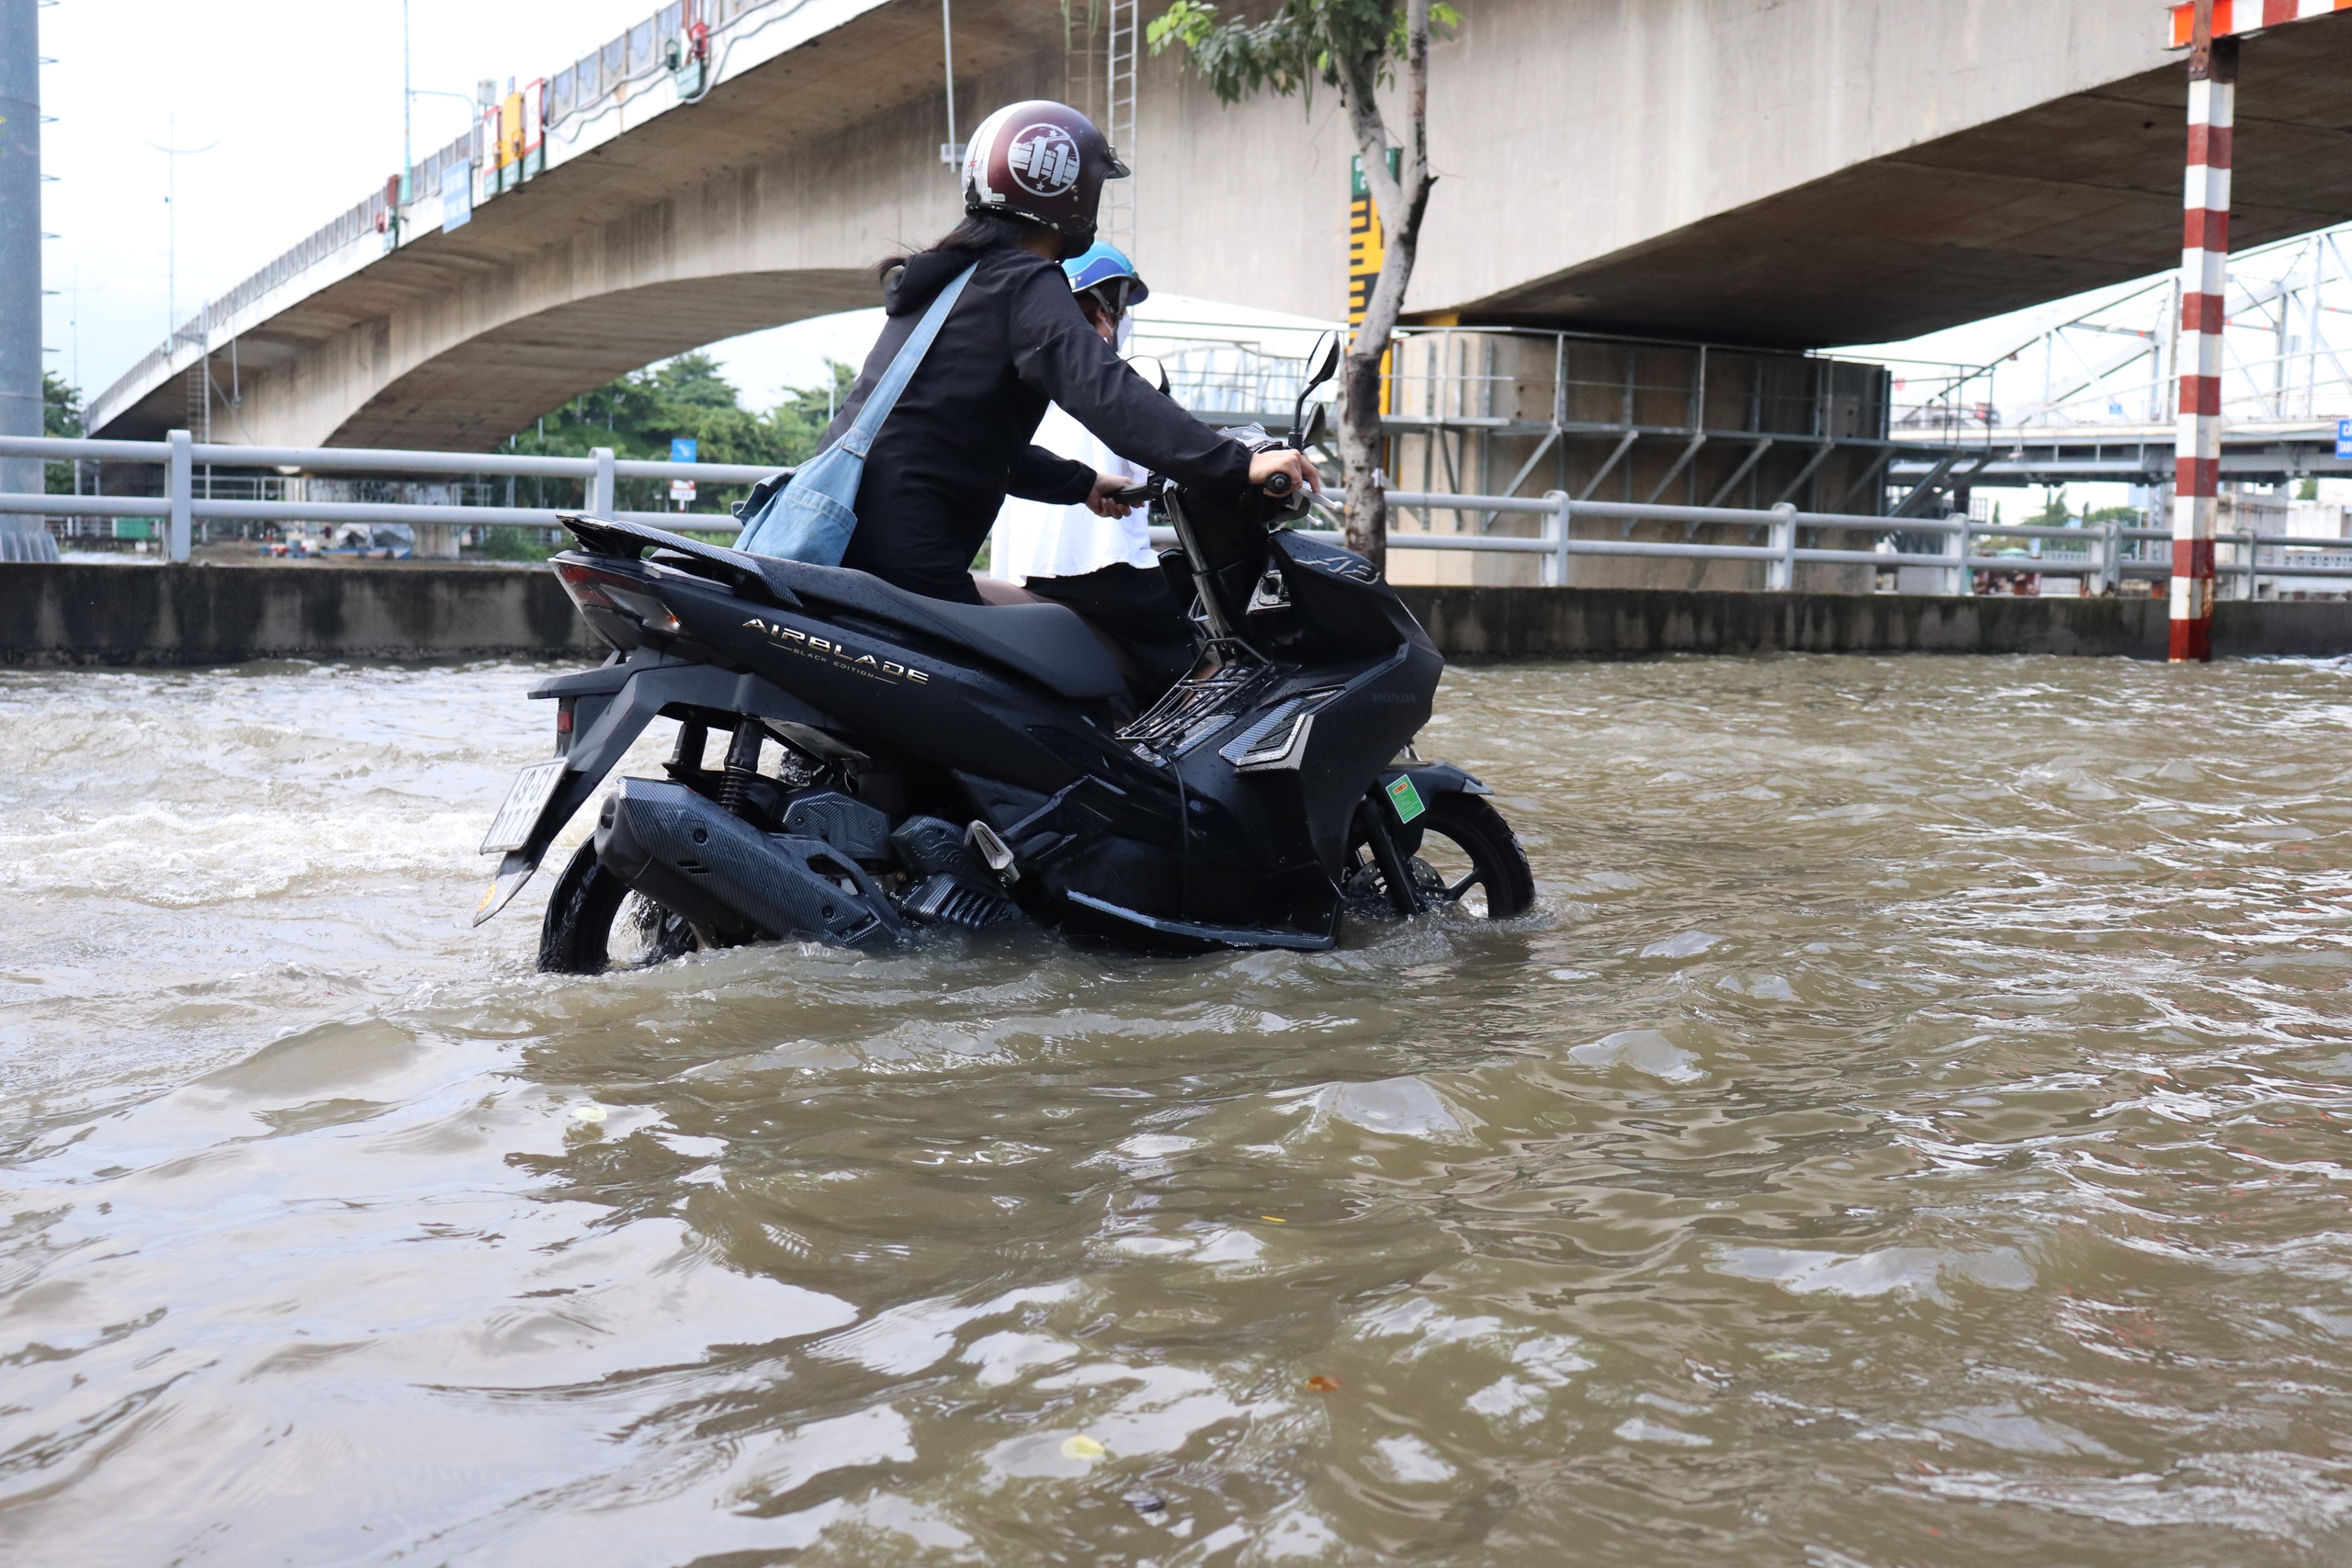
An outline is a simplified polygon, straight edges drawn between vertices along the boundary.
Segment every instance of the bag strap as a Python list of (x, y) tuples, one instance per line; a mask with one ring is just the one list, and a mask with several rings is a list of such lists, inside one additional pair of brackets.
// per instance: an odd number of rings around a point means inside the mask
[(978, 268), (977, 261), (948, 283), (932, 303), (866, 400), (854, 423), (839, 444), (841, 448), (862, 460), (865, 457), (883, 423), (906, 388), (963, 290)]

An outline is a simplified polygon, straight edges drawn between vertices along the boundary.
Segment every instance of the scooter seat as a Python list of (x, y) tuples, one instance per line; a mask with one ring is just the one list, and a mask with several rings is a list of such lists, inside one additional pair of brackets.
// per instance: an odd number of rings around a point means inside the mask
[(1117, 696), (1126, 691), (1125, 678), (1102, 643), (1077, 613), (1060, 604), (971, 605), (906, 595), (954, 630), (956, 640), (974, 650), (1028, 675), (1064, 696), (1081, 699)]
[(769, 578), (799, 592), (948, 641), (1035, 681), (1066, 698), (1089, 699), (1125, 695), (1126, 680), (1105, 645), (1075, 612), (1058, 604), (971, 605), (910, 593), (861, 571), (745, 556)]

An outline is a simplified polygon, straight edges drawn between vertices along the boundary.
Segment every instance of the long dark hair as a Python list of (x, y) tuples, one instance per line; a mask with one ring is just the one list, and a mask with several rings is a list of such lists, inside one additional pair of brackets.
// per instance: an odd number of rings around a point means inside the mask
[[(957, 225), (933, 243), (929, 250), (956, 252), (973, 259), (999, 250), (1017, 247), (1039, 227), (1027, 220), (1003, 213), (986, 211), (968, 211)], [(876, 265), (876, 276), (882, 279), (911, 259), (908, 254), (891, 255)]]

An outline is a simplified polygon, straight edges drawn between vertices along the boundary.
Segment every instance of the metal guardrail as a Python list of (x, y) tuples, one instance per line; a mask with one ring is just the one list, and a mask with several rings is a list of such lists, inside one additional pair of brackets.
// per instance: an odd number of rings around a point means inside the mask
[[(166, 479), (163, 496), (0, 494), (0, 513), (167, 519), (167, 559), (187, 560), (197, 519), (219, 519), (288, 523), (438, 524), (460, 526), (559, 526), (561, 511), (582, 510), (675, 529), (733, 532), (741, 526), (729, 513), (617, 511), (614, 503), (618, 478), (691, 479), (719, 483), (757, 483), (775, 473), (765, 466), (620, 459), (607, 447), (583, 457), (436, 452), (390, 449), (268, 447), (197, 442), (184, 430), (160, 442), (0, 436), (0, 457), (129, 462), (163, 467)], [(580, 479), (583, 487), (581, 507), (565, 509), (206, 497), (197, 492), (198, 464), (334, 472), (420, 475), (487, 475)]]
[[(1976, 571), (2030, 571), (2085, 577), (2111, 589), (2125, 577), (2169, 577), (2169, 530), (2108, 524), (2093, 529), (1804, 512), (1786, 502), (1765, 510), (1577, 500), (1557, 491), (1537, 498), (1391, 491), (1392, 510), (1475, 515), (1481, 529), (1500, 515), (1534, 516), (1542, 528), (1536, 536), (1391, 527), (1389, 548), (1534, 555), (1544, 586), (1565, 585), (1578, 557), (1629, 557), (1763, 562), (1768, 591), (1789, 590), (1798, 564), (1934, 568), (1944, 593), (1966, 595)], [(775, 471), (762, 466), (620, 459), (607, 447), (581, 457), (350, 448), (261, 447), (196, 442), (183, 430), (160, 442), (0, 436), (0, 457), (107, 460), (163, 466), (166, 480), (163, 496), (0, 494), (0, 514), (167, 518), (169, 560), (187, 560), (195, 519), (210, 518), (280, 522), (428, 524), (557, 527), (565, 509), (202, 497), (197, 493), (195, 465), (389, 474), (487, 475), (574, 479), (582, 482), (582, 510), (680, 531), (728, 534), (741, 526), (727, 513), (616, 511), (615, 480), (633, 477), (756, 484)], [(2250, 598), (2257, 576), (2352, 580), (2352, 560), (2318, 539), (2244, 532), (2221, 536), (2217, 542), (2242, 546), (2245, 560), (2227, 563), (2225, 575), (2243, 577)], [(1765, 530), (1765, 543), (1747, 545), (1575, 536), (1577, 518), (1745, 526)], [(2081, 547), (2060, 554), (1984, 554), (1982, 540), (2061, 542)], [(1888, 550), (1877, 536), (1939, 535), (1952, 546), (1942, 553)], [(1832, 547), (1823, 536), (1873, 535), (1870, 548)], [(2284, 548), (2329, 554), (2329, 561), (2300, 562), (2277, 556)], [(2132, 557), (2127, 546), (2161, 543), (2164, 556)], [(1306, 530), (1310, 536), (1338, 542), (1336, 530)], [(1170, 530), (1154, 529), (1155, 543), (1174, 543)]]

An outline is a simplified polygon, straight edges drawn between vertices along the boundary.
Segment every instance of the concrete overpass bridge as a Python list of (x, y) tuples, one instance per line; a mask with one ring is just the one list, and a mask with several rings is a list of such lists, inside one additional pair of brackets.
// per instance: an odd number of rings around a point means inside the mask
[[(1783, 348), (1895, 339), (2160, 269), (2178, 259), (2184, 73), (2154, 0), (1475, 0), (1457, 37), (1433, 50), (1430, 117), (1439, 185), (1408, 307), (1424, 321), (1565, 327)], [(873, 262), (953, 222), (956, 190), (938, 150), (946, 131), (939, 11), (929, 0), (687, 0), (547, 80), (540, 140), (503, 181), (466, 140), (426, 161), (405, 203), (372, 196), (206, 310), (89, 405), (94, 434), (139, 437), (189, 424), (243, 442), (485, 450), (550, 407), (650, 361), (745, 332), (876, 302)], [(1335, 319), (1342, 311), (1349, 141), (1329, 97), (1222, 107), (1172, 57), (1143, 62), (1120, 139), (1138, 167), (1132, 240), (1162, 288)], [(2239, 99), (2235, 239), (2253, 243), (2352, 217), (2352, 17), (2328, 17), (2246, 39)], [(956, 97), (967, 127), (996, 103), (1030, 96), (1088, 97), (1055, 0), (959, 0), (955, 16)]]

